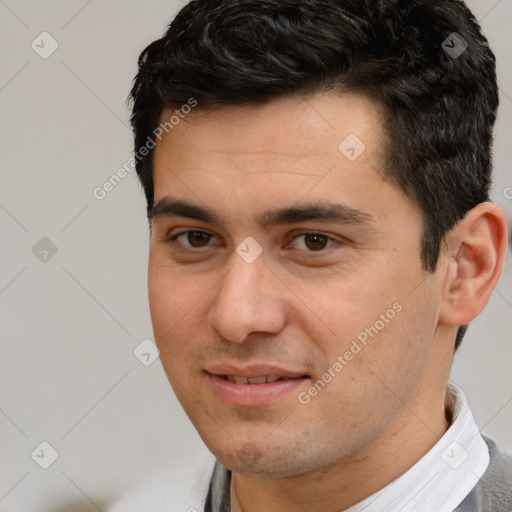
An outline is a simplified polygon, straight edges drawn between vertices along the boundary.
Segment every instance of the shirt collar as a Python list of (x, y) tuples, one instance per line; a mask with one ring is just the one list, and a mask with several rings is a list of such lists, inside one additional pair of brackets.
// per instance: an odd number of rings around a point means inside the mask
[(448, 383), (447, 398), (453, 405), (451, 425), (442, 437), (427, 454), (401, 476), (376, 493), (350, 508), (345, 512), (380, 512), (384, 510), (404, 512), (425, 512), (434, 510), (438, 512), (452, 512), (470, 492), (487, 469), (489, 462), (488, 448), (475, 421), (464, 393), (454, 384)]
[[(383, 488), (364, 500), (346, 510), (345, 512), (380, 512), (384, 510), (400, 512), (426, 512), (434, 510), (438, 512), (451, 512), (460, 504), (473, 488), (489, 466), (489, 455), (488, 448), (475, 421), (464, 393), (454, 384), (448, 383), (447, 400), (452, 407), (452, 423), (446, 432), (430, 451), (405, 473)], [(231, 478), (231, 472), (219, 465), (218, 470), (212, 478), (212, 495), (214, 506), (211, 512), (242, 512)]]

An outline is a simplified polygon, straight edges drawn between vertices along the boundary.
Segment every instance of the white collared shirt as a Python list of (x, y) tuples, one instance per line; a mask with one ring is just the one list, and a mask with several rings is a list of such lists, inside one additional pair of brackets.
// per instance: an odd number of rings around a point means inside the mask
[[(449, 383), (447, 391), (451, 396), (453, 407), (451, 425), (439, 441), (433, 446), (431, 450), (406, 472), (382, 489), (345, 511), (352, 512), (452, 512), (470, 492), (489, 466), (489, 455), (488, 448), (475, 421), (464, 393), (454, 384)], [(231, 512), (243, 512), (235, 492), (233, 479), (231, 479), (230, 491), (231, 497)]]

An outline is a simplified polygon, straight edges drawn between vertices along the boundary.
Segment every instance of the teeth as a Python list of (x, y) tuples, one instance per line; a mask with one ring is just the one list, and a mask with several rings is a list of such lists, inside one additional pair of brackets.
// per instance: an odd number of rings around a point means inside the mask
[(246, 384), (250, 383), (251, 384), (259, 384), (270, 383), (275, 382), (279, 380), (288, 380), (288, 377), (280, 377), (276, 375), (272, 375), (256, 377), (242, 377), (229, 375), (225, 375), (227, 380), (233, 383)]
[(255, 377), (249, 378), (247, 379), (249, 383), (254, 384), (262, 384), (267, 382), (266, 376), (262, 376), (260, 377)]

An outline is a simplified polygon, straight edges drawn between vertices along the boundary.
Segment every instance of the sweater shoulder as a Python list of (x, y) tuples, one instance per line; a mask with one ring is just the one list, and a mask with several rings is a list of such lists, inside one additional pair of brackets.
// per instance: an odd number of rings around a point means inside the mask
[(487, 512), (492, 510), (494, 512), (512, 512), (512, 453), (501, 448), (490, 438), (483, 436), (489, 450), (490, 461), (487, 470), (477, 483), (473, 489), (454, 512)]

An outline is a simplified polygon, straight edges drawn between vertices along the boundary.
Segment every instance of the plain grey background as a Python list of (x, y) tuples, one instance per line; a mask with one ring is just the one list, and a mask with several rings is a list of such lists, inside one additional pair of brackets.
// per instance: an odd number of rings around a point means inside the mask
[[(0, 0), (0, 38), (3, 54), (0, 70), (1, 148), (0, 216), (2, 239), (0, 278), (1, 338), (0, 379), (0, 510), (7, 512), (72, 511), (79, 512), (105, 510), (111, 501), (156, 469), (175, 464), (202, 451), (201, 442), (172, 393), (158, 359), (146, 367), (133, 353), (142, 340), (152, 339), (146, 284), (148, 233), (143, 196), (133, 171), (100, 201), (92, 194), (131, 157), (132, 145), (126, 101), (140, 51), (159, 35), (184, 2), (119, 0), (28, 1)], [(512, 448), (512, 349), (510, 337), (512, 322), (512, 276), (510, 251), (503, 276), (484, 313), (472, 324), (454, 366), (452, 378), (465, 391), (481, 428), (505, 447)], [(498, 60), (501, 103), (495, 138), (495, 174), (493, 197), (512, 218), (511, 136), (512, 130), (512, 0), (472, 0), (469, 4), (480, 21)], [(49, 443), (59, 456), (46, 470), (40, 466), (51, 462), (53, 450), (41, 442)]]

